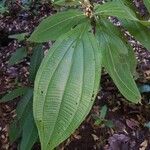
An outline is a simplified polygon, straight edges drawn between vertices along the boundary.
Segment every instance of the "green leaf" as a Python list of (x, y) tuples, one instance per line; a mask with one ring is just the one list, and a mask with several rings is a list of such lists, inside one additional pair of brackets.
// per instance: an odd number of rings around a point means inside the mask
[[(122, 19), (121, 18), (121, 23), (122, 21), (123, 25), (130, 33), (131, 34), (133, 35), (135, 39), (139, 41), (143, 46), (149, 50), (150, 50), (149, 38), (150, 36), (150, 31), (149, 27), (148, 27), (144, 26), (147, 24), (149, 26), (149, 22), (147, 21), (141, 21), (139, 22)], [(132, 1), (127, 0), (123, 0), (125, 4), (126, 3), (129, 7), (130, 5), (131, 7)], [(136, 9), (137, 8), (133, 8), (136, 6), (132, 6), (134, 7), (132, 8), (135, 13), (137, 12)], [(143, 24), (145, 25), (142, 25)]]
[(105, 122), (105, 126), (107, 126), (109, 128), (113, 128), (115, 126), (113, 122), (114, 121), (108, 120)]
[(103, 122), (104, 121), (99, 118), (98, 117), (94, 123), (94, 125), (98, 126), (99, 125), (103, 123)]
[(108, 109), (106, 105), (105, 105), (101, 108), (100, 113), (100, 118), (101, 120), (105, 119), (106, 113), (107, 113), (107, 109)]
[(150, 14), (150, 0), (143, 0), (144, 3), (147, 8), (147, 9), (149, 12)]
[(17, 116), (13, 121), (10, 126), (9, 131), (9, 138), (11, 142), (12, 143), (20, 137), (21, 137), (22, 132), (23, 128), (23, 126), (25, 122), (27, 116), (30, 112), (30, 110), (32, 114), (32, 103), (33, 89), (29, 88), (26, 88), (25, 92), (22, 94), (24, 95), (22, 99), (19, 102), (16, 109)]
[(107, 109), (108, 109), (106, 105), (105, 105), (101, 108), (100, 113), (99, 117), (98, 115), (92, 116), (94, 117), (96, 121), (95, 120), (94, 125), (99, 125), (106, 122), (105, 118), (107, 113)]
[(70, 136), (81, 123), (87, 115), (91, 108), (98, 90), (100, 76), (101, 64), (101, 55), (98, 51), (98, 46), (97, 42), (95, 38), (92, 34), (88, 32), (87, 28), (83, 25), (75, 27), (77, 28), (60, 37), (51, 49), (48, 54), (44, 59), (38, 71), (35, 82), (34, 96), (33, 107), (34, 116), (38, 130), (41, 143), (42, 150), (52, 150), (63, 141)]
[(81, 12), (76, 10), (68, 10), (70, 11), (61, 12), (51, 16), (43, 20), (35, 30), (32, 34), (29, 40), (35, 42), (46, 42), (50, 40), (55, 40), (61, 35), (67, 32), (72, 28), (85, 20), (86, 20), (86, 16)]
[(123, 3), (133, 11), (136, 15), (138, 19), (139, 20), (134, 20), (137, 21), (145, 26), (150, 26), (149, 15), (147, 15), (141, 16), (139, 12), (138, 13), (138, 9), (131, 0), (116, 0), (122, 2)]
[(116, 39), (117, 37), (118, 45), (119, 47), (123, 47), (120, 49), (123, 49), (124, 52), (127, 52), (126, 55), (127, 56), (123, 55), (125, 56), (126, 60), (127, 63), (129, 64), (131, 73), (134, 74), (136, 71), (137, 62), (133, 48), (132, 48), (128, 42), (128, 40), (120, 30), (109, 21), (106, 19), (101, 19), (101, 26), (103, 26), (103, 31), (104, 29), (106, 33), (109, 34), (113, 35)]
[(42, 45), (38, 45), (33, 49), (33, 53), (31, 59), (30, 67), (29, 71), (30, 75), (29, 78), (31, 82), (34, 82), (35, 77), (38, 69), (44, 56), (44, 50), (42, 49)]
[(18, 48), (12, 55), (9, 60), (8, 65), (13, 65), (19, 63), (23, 58), (27, 56), (27, 52), (25, 48), (24, 47), (22, 48)]
[(11, 144), (15, 142), (21, 135), (22, 128), (18, 122), (16, 118), (15, 120), (12, 120), (14, 121), (10, 124), (9, 129), (9, 140)]
[(37, 141), (38, 137), (38, 132), (36, 126), (34, 122), (32, 111), (27, 115), (25, 122), (23, 126), (23, 130), (22, 137), (20, 145), (20, 150), (31, 150), (35, 142)]
[(145, 122), (144, 127), (148, 127), (146, 128), (150, 129), (150, 121), (146, 123)]
[(142, 20), (138, 19), (135, 12), (130, 8), (131, 7), (126, 6), (130, 4), (124, 5), (128, 2), (125, 2), (121, 0), (116, 0), (114, 1), (105, 3), (102, 5), (96, 5), (95, 10), (95, 14), (98, 15), (107, 17), (110, 16), (118, 17), (120, 19), (125, 19), (135, 21), (140, 23), (144, 25), (145, 26), (150, 26), (150, 21)]
[(0, 13), (3, 13), (8, 12), (8, 8), (9, 7), (5, 6), (5, 2), (3, 1), (2, 1), (0, 3)]
[(100, 48), (103, 52), (103, 64), (105, 68), (111, 77), (118, 88), (125, 98), (134, 103), (136, 103), (140, 102), (141, 98), (140, 94), (132, 76), (129, 65), (126, 60), (126, 53), (123, 52), (127, 50), (125, 50), (123, 44), (122, 42), (122, 47), (120, 42), (113, 34), (112, 36), (103, 31), (99, 25), (98, 24), (97, 31), (97, 38), (99, 42)]
[(32, 104), (33, 90), (32, 88), (28, 88), (24, 94), (24, 95), (20, 101), (19, 102), (16, 109), (17, 117), (18, 120), (23, 119), (23, 116), (27, 116), (25, 115), (28, 114), (29, 108), (32, 108)]
[(130, 33), (130, 34), (134, 36), (136, 40), (137, 40), (146, 48), (150, 51), (150, 41), (149, 43), (150, 39), (150, 29), (147, 27), (146, 27), (143, 25), (137, 22), (126, 20), (121, 20), (123, 24), (123, 25)]
[(25, 40), (25, 37), (29, 34), (27, 33), (21, 33), (19, 34), (14, 34), (9, 36), (9, 38), (18, 39), (16, 40), (21, 41)]
[(120, 1), (111, 1), (113, 2), (109, 2), (102, 4), (104, 5), (97, 5), (95, 9), (95, 14), (98, 14), (104, 16), (114, 16), (120, 18), (132, 20), (138, 21), (134, 12)]
[(37, 140), (38, 138), (38, 133), (37, 128), (34, 121), (33, 116), (32, 103), (33, 103), (32, 99), (33, 93), (33, 89), (29, 89), (26, 94), (23, 98), (18, 105), (16, 110), (17, 114), (17, 118), (22, 130), (22, 133), (20, 147), (19, 149), (22, 150), (31, 150), (32, 148), (32, 147)]
[(20, 87), (18, 88), (13, 90), (8, 93), (1, 99), (0, 98), (0, 103), (5, 102), (7, 102), (16, 98), (23, 95), (26, 91), (28, 89), (25, 87)]
[(133, 49), (131, 46), (132, 45), (127, 44), (126, 45), (128, 49), (128, 54), (126, 58), (126, 62), (129, 64), (130, 70), (133, 76), (134, 75), (136, 74), (137, 61), (134, 50)]
[(19, 138), (22, 137), (21, 142), (20, 149), (22, 150), (26, 149), (30, 150), (31, 149), (33, 145), (36, 141), (38, 137), (38, 133), (37, 130), (33, 117), (32, 105), (33, 99), (32, 100), (33, 93), (33, 89), (29, 88), (26, 91), (26, 92), (23, 97), (19, 102), (16, 109), (17, 116), (13, 122), (10, 126), (9, 132), (9, 136), (11, 143), (12, 143)]

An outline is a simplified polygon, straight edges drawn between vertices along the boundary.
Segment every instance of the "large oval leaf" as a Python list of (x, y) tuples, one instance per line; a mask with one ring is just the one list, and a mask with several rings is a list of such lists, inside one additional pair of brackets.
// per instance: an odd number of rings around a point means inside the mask
[(96, 94), (98, 89), (100, 76), (101, 62), (101, 56), (98, 52), (97, 42), (91, 33), (87, 31), (83, 31), (85, 27), (81, 26), (76, 28), (62, 37), (55, 43), (53, 47), (43, 61), (38, 71), (35, 82), (34, 97), (33, 107), (34, 115), (38, 130), (41, 143), (42, 150), (49, 150), (53, 149), (70, 135), (80, 124), (88, 113), (91, 108)]
[[(100, 48), (103, 52), (103, 64), (105, 68), (108, 72), (111, 77), (118, 88), (123, 95), (125, 97), (130, 101), (134, 103), (136, 103), (140, 102), (141, 98), (140, 94), (134, 80), (130, 70), (129, 64), (127, 62), (126, 57), (126, 53), (124, 53), (124, 47), (125, 47), (122, 42), (122, 46), (120, 45), (121, 44), (119, 39), (113, 35), (108, 34), (101, 29), (100, 31), (100, 26), (97, 27), (98, 32), (97, 33), (97, 37), (99, 42)], [(118, 43), (120, 43), (119, 46)]]
[(29, 40), (35, 42), (46, 42), (50, 40), (55, 40), (61, 35), (67, 32), (72, 28), (77, 25), (81, 22), (83, 22), (86, 18), (86, 17), (83, 12), (82, 12), (75, 10), (68, 10), (70, 11), (61, 12), (49, 17), (48, 17), (42, 21), (32, 34)]

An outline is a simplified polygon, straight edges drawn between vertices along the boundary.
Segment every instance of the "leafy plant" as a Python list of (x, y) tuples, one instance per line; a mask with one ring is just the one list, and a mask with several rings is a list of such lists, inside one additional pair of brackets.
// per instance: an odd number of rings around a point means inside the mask
[[(81, 1), (81, 7), (77, 10), (67, 10), (64, 12), (60, 12), (43, 20), (28, 39), (33, 42), (46, 42), (50, 40), (57, 40), (45, 58), (44, 58), (36, 76), (34, 88), (33, 110), (34, 118), (36, 123), (41, 144), (42, 150), (49, 150), (53, 149), (72, 134), (88, 114), (92, 106), (95, 97), (99, 89), (98, 87), (100, 78), (101, 67), (103, 66), (109, 74), (124, 97), (131, 102), (136, 103), (140, 103), (141, 97), (133, 77), (136, 66), (136, 60), (134, 52), (123, 33), (115, 26), (113, 24), (109, 18), (111, 16), (116, 17), (121, 22), (122, 26), (126, 29), (139, 41), (149, 50), (150, 48), (149, 39), (150, 29), (149, 31), (150, 22), (145, 20), (141, 20), (137, 15), (135, 10), (131, 8), (128, 0), (115, 0), (107, 2), (101, 5), (99, 4), (91, 4), (88, 0), (84, 1)], [(145, 3), (148, 9), (149, 5)]]
[[(0, 103), (2, 103), (10, 101), (18, 97), (20, 97), (21, 98), (18, 104), (17, 105), (16, 112), (17, 116), (16, 116), (14, 121), (11, 123), (9, 131), (9, 138), (11, 143), (16, 142), (14, 141), (18, 140), (20, 141), (18, 147), (21, 150), (29, 150), (33, 148), (34, 143), (38, 141), (38, 135), (37, 128), (34, 121), (32, 108), (33, 98), (33, 89), (32, 85), (34, 81), (35, 76), (41, 62), (44, 56), (44, 52), (41, 44), (37, 44), (37, 45), (33, 47), (32, 51), (32, 55), (29, 55), (30, 59), (31, 59), (30, 63), (29, 72), (30, 73), (29, 78), (30, 82), (29, 86), (25, 86), (18, 87), (8, 93), (0, 99)], [(25, 51), (25, 47), (15, 50), (17, 51), (14, 53), (13, 54), (9, 60), (9, 65), (14, 65), (20, 62), (23, 58), (27, 56), (27, 51)], [(18, 34), (17, 37), (17, 38), (20, 37)], [(20, 41), (22, 39), (22, 36), (21, 39), (19, 38)]]
[[(127, 0), (114, 0), (101, 4), (91, 3), (87, 0), (81, 0), (79, 4), (77, 0), (72, 4), (76, 6), (71, 9), (67, 9), (63, 12), (59, 12), (43, 20), (28, 39), (31, 42), (35, 42), (40, 43), (52, 40), (56, 41), (43, 60), (43, 52), (41, 51), (41, 47), (36, 48), (32, 56), (30, 70), (30, 79), (34, 84), (33, 107), (33, 115), (32, 114), (32, 94), (33, 89), (29, 88), (26, 94), (24, 94), (23, 98), (18, 105), (17, 114), (18, 118), (15, 123), (20, 122), (20, 130), (15, 130), (16, 125), (12, 124), (13, 132), (10, 139), (17, 139), (15, 137), (20, 137), (20, 133), (22, 136), (21, 149), (30, 149), (37, 138), (36, 130), (33, 121), (33, 116), (35, 121), (37, 128), (42, 150), (52, 150), (71, 135), (78, 127), (88, 114), (93, 104), (98, 91), (102, 66), (107, 71), (122, 94), (127, 100), (133, 103), (141, 103), (141, 96), (133, 77), (137, 64), (134, 52), (123, 32), (111, 22), (111, 16), (116, 17), (121, 23), (122, 27), (130, 32), (130, 34), (146, 48), (150, 51), (150, 29), (149, 31), (150, 22), (146, 20), (142, 20), (131, 5), (131, 1)], [(59, 1), (55, 0), (53, 4), (63, 5), (67, 6), (70, 1)], [(28, 126), (31, 126), (30, 132), (35, 134), (30, 135), (26, 133)], [(149, 0), (145, 0), (144, 3), (149, 11)], [(25, 147), (29, 142), (29, 148)], [(29, 109), (30, 115), (26, 113)], [(25, 106), (22, 110), (21, 106)], [(35, 75), (37, 76), (34, 82)]]

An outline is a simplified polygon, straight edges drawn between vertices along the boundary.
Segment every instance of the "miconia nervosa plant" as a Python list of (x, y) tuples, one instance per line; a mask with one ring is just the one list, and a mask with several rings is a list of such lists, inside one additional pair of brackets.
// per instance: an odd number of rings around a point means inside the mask
[[(88, 114), (93, 104), (99, 88), (102, 67), (110, 76), (122, 95), (129, 101), (136, 104), (141, 102), (141, 96), (134, 79), (137, 62), (133, 49), (123, 31), (127, 31), (148, 50), (150, 50), (150, 22), (137, 14), (136, 8), (132, 4), (133, 2), (129, 0), (108, 0), (101, 4), (94, 3), (87, 0), (64, 1), (60, 0), (54, 0), (53, 2), (54, 6), (62, 7), (59, 12), (43, 20), (36, 28), (28, 39), (28, 41), (35, 43), (41, 43), (51, 41), (55, 41), (55, 42), (44, 58), (44, 56), (41, 45), (38, 44), (31, 59), (30, 75), (30, 79), (34, 84), (34, 90), (21, 88), (15, 90), (16, 98), (20, 93), (24, 96), (20, 103), (24, 103), (24, 106), (32, 106), (32, 95), (33, 93), (33, 116), (31, 111), (30, 116), (26, 116), (23, 132), (27, 131), (28, 126), (28, 122), (30, 122), (34, 134), (32, 136), (28, 135), (28, 139), (31, 139), (31, 142), (24, 141), (23, 145), (29, 144), (28, 150), (30, 149), (39, 136), (42, 150), (52, 150), (69, 137), (79, 126)], [(121, 24), (121, 28), (117, 28), (111, 20), (115, 18)], [(144, 3), (150, 14), (150, 0), (144, 0)], [(22, 58), (27, 55), (23, 49), (17, 54)], [(24, 100), (27, 96), (31, 101), (28, 105)], [(20, 114), (20, 120), (23, 113), (18, 106), (18, 114)], [(38, 131), (38, 135), (33, 121), (33, 117), (35, 121)], [(10, 97), (5, 97), (4, 99), (10, 99)], [(23, 53), (23, 57), (19, 55)], [(17, 63), (13, 61), (10, 63)]]
[[(53, 46), (43, 60), (36, 76), (34, 89), (33, 112), (35, 121), (37, 126), (42, 149), (43, 150), (49, 150), (53, 149), (70, 136), (86, 117), (90, 110), (94, 101), (94, 99), (99, 89), (100, 75), (102, 67), (104, 67), (124, 97), (131, 102), (136, 103), (140, 103), (141, 97), (133, 77), (136, 67), (136, 59), (132, 48), (124, 35), (111, 21), (110, 16), (116, 17), (120, 22), (122, 26), (126, 29), (139, 41), (148, 49), (150, 49), (150, 45), (148, 41), (150, 39), (149, 32), (150, 21), (142, 20), (138, 18), (135, 10), (131, 9), (129, 1), (114, 0), (101, 4), (90, 3), (89, 1), (80, 1), (81, 6), (76, 7), (79, 9), (65, 10), (64, 12), (60, 12), (43, 20), (35, 30), (29, 39), (31, 42), (45, 42), (51, 40), (56, 40)], [(149, 11), (149, 1), (147, 0), (145, 3)]]

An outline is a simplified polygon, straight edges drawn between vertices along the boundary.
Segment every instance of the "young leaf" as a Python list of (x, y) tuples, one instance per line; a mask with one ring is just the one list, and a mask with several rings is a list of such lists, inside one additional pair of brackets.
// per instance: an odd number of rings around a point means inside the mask
[(100, 76), (101, 64), (101, 55), (98, 51), (98, 47), (97, 42), (93, 35), (86, 29), (85, 25), (81, 25), (76, 27), (75, 29), (60, 37), (51, 49), (48, 54), (44, 59), (38, 71), (35, 82), (34, 96), (33, 107), (34, 117), (38, 130), (41, 143), (42, 150), (52, 150), (63, 141), (71, 135), (74, 131), (80, 124), (89, 112), (91, 108), (98, 90)]
[(25, 122), (23, 126), (22, 137), (20, 146), (20, 150), (31, 150), (34, 144), (37, 140), (38, 138), (38, 132), (36, 126), (34, 122), (32, 111), (27, 115)]
[(19, 41), (23, 41), (28, 34), (29, 33), (21, 33), (19, 34), (14, 34), (9, 36), (9, 38), (17, 39)]
[(2, 98), (1, 100), (0, 98), (0, 103), (5, 102), (7, 102), (16, 98), (23, 95), (26, 91), (28, 89), (25, 87), (20, 87), (18, 88), (13, 90), (8, 93), (3, 97)]
[(118, 43), (119, 43), (118, 39), (113, 36), (109, 35), (101, 30), (99, 25), (97, 28), (98, 32), (97, 33), (97, 38), (99, 42), (100, 48), (103, 52), (103, 64), (105, 68), (108, 72), (111, 77), (118, 88), (123, 95), (125, 97), (130, 101), (134, 103), (136, 103), (140, 102), (141, 98), (140, 94), (130, 71), (129, 66), (126, 60), (126, 54), (122, 53), (121, 50), (123, 46), (119, 46)]
[(100, 15), (107, 16), (114, 16), (120, 18), (132, 20), (138, 21), (138, 19), (136, 17), (135, 13), (129, 8), (122, 3), (124, 2), (118, 1), (111, 1), (113, 2), (109, 2), (102, 4), (104, 5), (97, 5), (95, 9), (95, 13)]
[(105, 119), (107, 112), (108, 109), (106, 105), (105, 105), (101, 108), (100, 113), (100, 115), (99, 116), (95, 116), (95, 123), (93, 124), (97, 125), (101, 125), (100, 124), (105, 122), (106, 120)]
[(105, 122), (105, 126), (109, 128), (113, 128), (114, 126), (114, 124), (112, 120), (108, 120)]
[(27, 52), (25, 48), (23, 47), (24, 48), (19, 48), (16, 50), (17, 51), (13, 53), (9, 60), (8, 66), (9, 65), (13, 65), (19, 63), (23, 58), (27, 56)]
[(75, 10), (68, 10), (70, 11), (62, 12), (58, 13), (43, 20), (35, 30), (32, 34), (29, 40), (35, 42), (46, 42), (50, 40), (55, 40), (61, 35), (67, 32), (72, 28), (77, 25), (81, 22), (83, 22), (86, 18), (86, 17), (82, 12)]
[(147, 9), (149, 12), (150, 14), (150, 0), (143, 0), (144, 3), (147, 8)]
[(107, 111), (108, 109), (106, 105), (105, 105), (101, 108), (100, 113), (100, 119), (102, 120), (103, 119), (104, 120), (106, 116)]
[(29, 70), (30, 74), (29, 78), (31, 82), (34, 82), (35, 76), (38, 69), (44, 56), (44, 50), (42, 49), (42, 45), (38, 45), (33, 49), (33, 53), (31, 58), (30, 69)]

